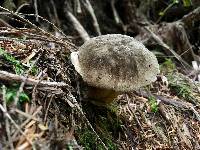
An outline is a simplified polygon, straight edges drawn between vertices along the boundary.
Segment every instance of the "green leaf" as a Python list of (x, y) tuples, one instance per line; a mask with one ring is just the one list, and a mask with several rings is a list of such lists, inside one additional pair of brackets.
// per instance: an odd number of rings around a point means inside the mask
[(188, 7), (192, 6), (192, 1), (190, 0), (182, 0), (184, 7)]
[(174, 5), (175, 4), (178, 4), (179, 2), (179, 0), (173, 0)]
[(159, 13), (160, 16), (164, 16), (164, 12), (162, 11), (160, 12)]
[[(6, 93), (6, 102), (9, 103), (13, 102), (17, 94), (17, 90), (19, 89), (8, 89)], [(30, 100), (29, 96), (24, 92), (21, 92), (19, 95), (19, 101), (20, 103), (29, 102)]]
[(148, 98), (150, 106), (152, 112), (157, 112), (158, 110), (158, 104), (156, 98), (152, 96), (148, 97)]
[(27, 94), (23, 92), (21, 92), (19, 96), (20, 103), (21, 101), (22, 103), (25, 102), (29, 102), (30, 100)]
[(13, 102), (16, 95), (16, 92), (14, 91), (8, 91), (6, 94), (6, 102), (9, 103)]

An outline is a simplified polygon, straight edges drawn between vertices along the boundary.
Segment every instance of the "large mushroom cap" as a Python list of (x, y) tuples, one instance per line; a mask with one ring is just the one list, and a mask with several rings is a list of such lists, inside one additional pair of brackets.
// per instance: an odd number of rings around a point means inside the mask
[(89, 85), (101, 88), (111, 89), (117, 91), (131, 91), (139, 88), (143, 86), (147, 85), (156, 80), (156, 76), (159, 72), (159, 67), (158, 62), (154, 54), (147, 49), (143, 44), (131, 37), (125, 35), (115, 34), (110, 34), (101, 36), (92, 38), (86, 42), (80, 47), (78, 52), (73, 52), (71, 55), (71, 60), (74, 65), (77, 72), (82, 76), (83, 80), (89, 84)]

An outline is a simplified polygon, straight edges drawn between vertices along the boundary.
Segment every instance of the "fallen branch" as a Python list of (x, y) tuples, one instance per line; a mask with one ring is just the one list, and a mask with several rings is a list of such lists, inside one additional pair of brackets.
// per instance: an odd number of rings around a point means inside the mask
[(80, 23), (76, 18), (71, 12), (67, 11), (67, 15), (68, 17), (71, 21), (75, 29), (76, 29), (80, 36), (84, 41), (84, 42), (90, 39), (90, 38), (88, 34), (81, 24)]
[(158, 44), (172, 53), (176, 59), (180, 61), (183, 66), (189, 69), (191, 69), (190, 65), (183, 59), (182, 58), (179, 54), (178, 54), (165, 43), (164, 43), (160, 37), (153, 32), (147, 27), (144, 27), (145, 30), (150, 33), (153, 38)]
[(28, 85), (37, 85), (38, 83), (38, 86), (43, 86), (58, 87), (68, 87), (68, 85), (66, 83), (62, 82), (53, 82), (43, 81), (37, 80), (30, 78), (14, 74), (4, 71), (0, 71), (0, 80), (16, 82), (24, 82), (25, 80), (25, 84)]
[(94, 10), (89, 0), (85, 0), (85, 2), (83, 2), (84, 5), (86, 9), (87, 9), (91, 16), (93, 21), (93, 25), (98, 35), (101, 35), (101, 33), (98, 21), (97, 20), (96, 16), (94, 12)]
[(192, 26), (190, 25), (192, 25), (196, 22), (200, 21), (200, 7), (197, 8), (193, 10), (193, 11), (188, 14), (184, 16), (183, 17), (183, 18), (178, 21), (180, 21), (184, 23), (184, 25), (188, 27), (188, 28)]

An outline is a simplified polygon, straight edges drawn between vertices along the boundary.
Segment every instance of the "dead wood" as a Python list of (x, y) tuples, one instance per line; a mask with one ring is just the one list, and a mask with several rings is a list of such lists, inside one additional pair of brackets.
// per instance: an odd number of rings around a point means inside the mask
[(30, 78), (29, 78), (22, 76), (6, 72), (7, 71), (0, 71), (0, 80), (4, 81), (15, 82), (25, 82), (25, 84), (30, 85), (46, 86), (49, 87), (67, 87), (68, 85), (66, 83), (62, 82), (53, 82), (43, 81), (37, 80)]

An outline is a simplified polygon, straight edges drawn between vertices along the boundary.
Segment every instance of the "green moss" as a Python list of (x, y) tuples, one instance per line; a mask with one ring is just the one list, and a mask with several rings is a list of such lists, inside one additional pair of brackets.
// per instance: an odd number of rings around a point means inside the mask
[(88, 129), (83, 129), (79, 131), (79, 140), (80, 144), (85, 148), (83, 149), (89, 150), (91, 150), (96, 147), (93, 146), (97, 145), (97, 141), (96, 137), (94, 133)]
[(0, 55), (2, 55), (6, 60), (12, 64), (15, 71), (15, 73), (20, 75), (23, 74), (24, 70), (24, 68), (21, 63), (21, 62), (15, 59), (16, 58), (11, 55), (7, 53), (2, 49), (0, 47)]
[[(117, 145), (115, 141), (118, 137), (122, 129), (121, 128), (122, 122), (116, 114), (117, 114), (117, 107), (116, 105), (112, 105), (111, 108), (105, 107), (94, 107), (96, 106), (90, 107), (86, 107), (85, 110), (88, 118), (94, 129), (103, 142), (109, 150), (113, 150), (117, 149)], [(104, 150), (105, 149), (101, 142), (97, 139), (97, 135), (94, 133), (93, 133), (91, 129), (87, 127), (81, 127), (77, 130), (77, 134), (78, 140), (81, 146), (88, 150), (96, 149), (101, 150), (101, 149)]]
[[(78, 131), (79, 143), (85, 148), (83, 149), (90, 150), (96, 149), (99, 150), (104, 150), (104, 147), (97, 138), (96, 134), (87, 128), (85, 128)], [(113, 150), (117, 149), (117, 147), (115, 143), (113, 142), (112, 137), (107, 129), (107, 125), (105, 125), (105, 122), (102, 122), (102, 123), (99, 127), (101, 131), (101, 133), (98, 133), (98, 134), (106, 146), (109, 150)], [(103, 125), (103, 129), (102, 127)]]
[(119, 105), (116, 101), (114, 101), (111, 103), (106, 107), (111, 111), (111, 113), (117, 114), (117, 113), (119, 109)]
[(192, 94), (191, 88), (186, 84), (182, 84), (170, 83), (169, 86), (170, 90), (176, 94), (179, 98), (183, 98), (187, 100), (188, 101), (193, 101), (194, 99), (193, 95)]
[(176, 73), (177, 74), (171, 75), (169, 75), (167, 76), (169, 84), (170, 91), (175, 95), (179, 97), (180, 98), (187, 100), (185, 101), (194, 102), (195, 100), (195, 98), (193, 94), (193, 88), (189, 80), (190, 79), (187, 79), (184, 75)]

